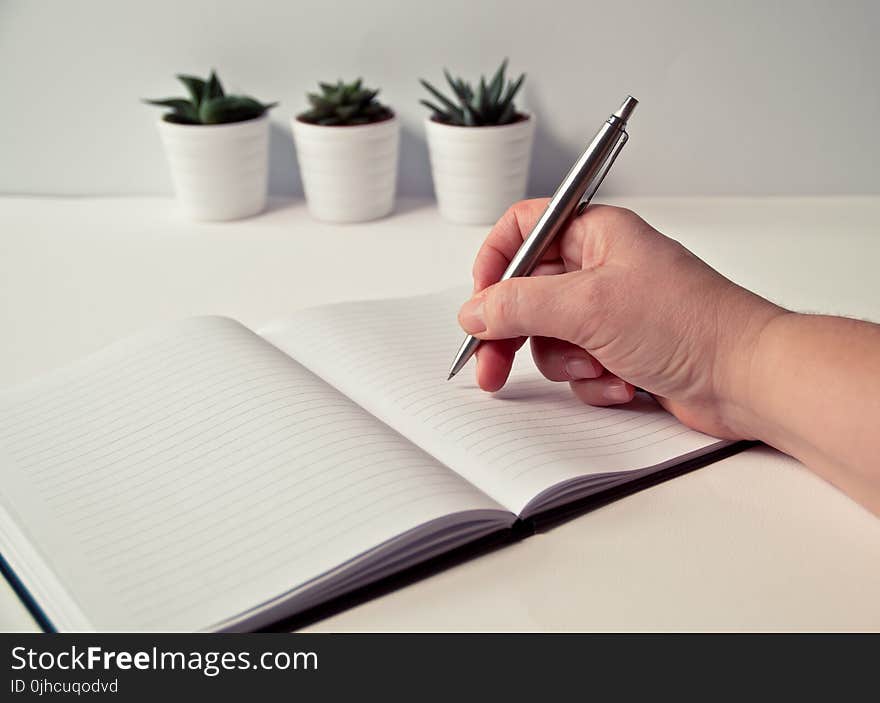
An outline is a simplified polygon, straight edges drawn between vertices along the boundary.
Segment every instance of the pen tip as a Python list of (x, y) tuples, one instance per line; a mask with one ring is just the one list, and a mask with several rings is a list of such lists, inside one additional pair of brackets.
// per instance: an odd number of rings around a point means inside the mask
[(451, 380), (454, 376), (455, 374), (451, 372), (450, 372), (447, 378), (447, 381)]

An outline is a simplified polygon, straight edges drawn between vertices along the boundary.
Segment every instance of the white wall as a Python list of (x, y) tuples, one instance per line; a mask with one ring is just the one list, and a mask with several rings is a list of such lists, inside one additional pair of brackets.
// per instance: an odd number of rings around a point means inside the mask
[(277, 193), (300, 192), (287, 118), (304, 107), (303, 93), (319, 79), (364, 76), (403, 117), (401, 192), (426, 195), (431, 189), (422, 123), (420, 75), (439, 82), (444, 64), (467, 77), (491, 70), (507, 54), (514, 71), (527, 71), (525, 102), (537, 115), (538, 124), (530, 191), (548, 193), (592, 133), (629, 91), (642, 102), (631, 124), (631, 140), (605, 189), (606, 194), (753, 194), (880, 193), (880, 2), (729, 1), (451, 0), (324, 0), (211, 2), (88, 0), (75, 1), (1, 0), (0, 9), (0, 193), (170, 193), (170, 183), (154, 124), (159, 112), (138, 102), (140, 98), (182, 93), (172, 75), (177, 72), (205, 73), (214, 65), (228, 86), (282, 104), (273, 111), (271, 190)]

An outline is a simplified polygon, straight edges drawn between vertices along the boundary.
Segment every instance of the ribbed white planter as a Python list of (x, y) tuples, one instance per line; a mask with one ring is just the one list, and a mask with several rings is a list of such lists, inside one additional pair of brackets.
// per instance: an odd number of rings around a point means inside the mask
[(399, 122), (396, 116), (390, 119), (366, 125), (344, 126), (326, 126), (310, 124), (292, 117), (292, 128), (300, 171), (309, 211), (316, 219), (334, 222), (355, 222), (371, 220), (385, 216), (393, 209), (396, 186), (399, 142)]
[(264, 115), (259, 118), (242, 122), (214, 125), (181, 125), (160, 120), (159, 129), (169, 163), (176, 193), (184, 213), (195, 220), (233, 220), (256, 214), (265, 209), (267, 196), (269, 117)]
[(534, 130), (534, 116), (527, 119), (507, 125), (490, 127), (472, 127), (452, 126), (426, 118), (426, 129), (434, 186), (441, 214), (450, 221), (463, 224), (493, 224), (511, 205), (525, 196)]

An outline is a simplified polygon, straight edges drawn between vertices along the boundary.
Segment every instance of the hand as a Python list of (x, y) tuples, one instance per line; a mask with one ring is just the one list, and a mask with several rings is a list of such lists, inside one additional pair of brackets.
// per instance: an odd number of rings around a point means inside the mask
[(761, 332), (770, 321), (785, 311), (729, 281), (673, 240), (658, 232), (633, 212), (609, 206), (591, 206), (556, 239), (533, 276), (496, 283), (546, 206), (546, 199), (517, 202), (494, 226), (477, 256), (473, 270), (475, 296), (462, 307), (458, 320), (465, 331), (487, 341), (477, 351), (477, 381), (482, 389), (495, 392), (506, 383), (516, 350), (530, 337), (533, 359), (543, 375), (551, 381), (567, 381), (578, 398), (592, 405), (610, 405), (630, 402), (636, 385), (653, 394), (661, 404), (688, 426), (724, 438), (747, 438), (752, 433), (739, 421), (741, 409), (748, 405), (749, 371)]

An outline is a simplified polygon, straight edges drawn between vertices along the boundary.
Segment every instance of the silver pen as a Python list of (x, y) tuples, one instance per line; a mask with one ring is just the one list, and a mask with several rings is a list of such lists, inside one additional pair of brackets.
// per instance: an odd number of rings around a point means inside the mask
[[(530, 275), (541, 260), (544, 253), (557, 236), (574, 217), (582, 213), (589, 204), (617, 156), (629, 137), (626, 131), (627, 122), (638, 102), (633, 96), (627, 96), (620, 108), (608, 118), (586, 149), (562, 181), (536, 224), (511, 261), (500, 280)], [(473, 355), (481, 341), (474, 336), (468, 335), (458, 350), (450, 370), (448, 380), (455, 376)]]

